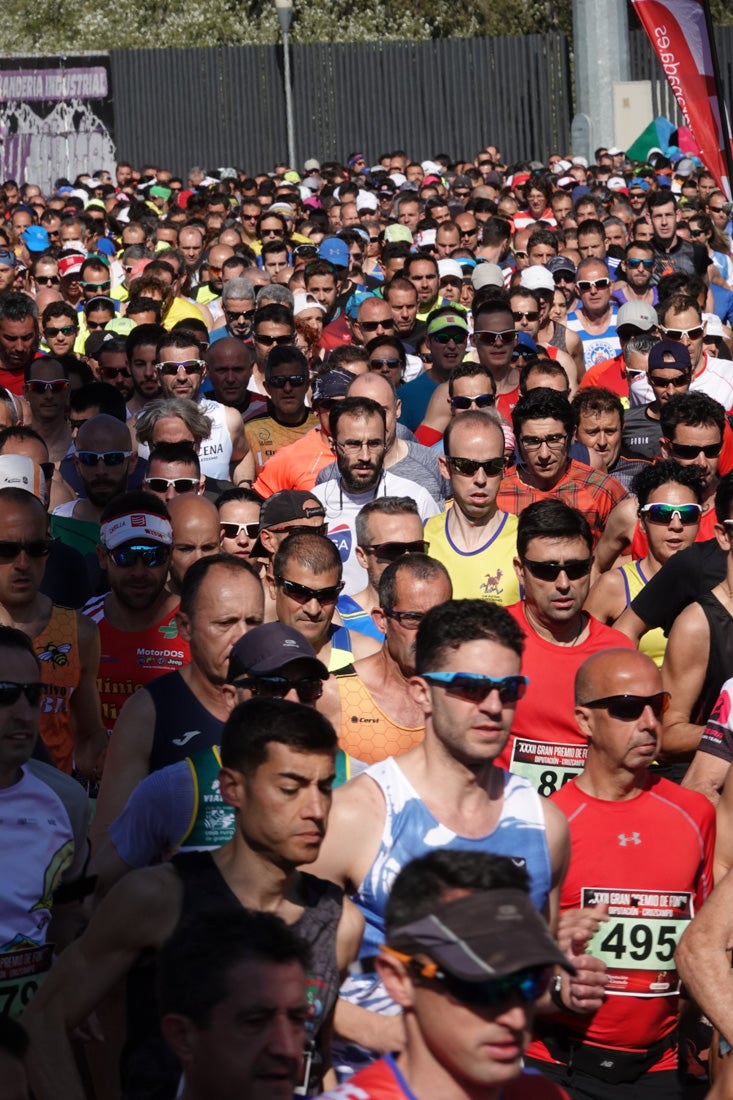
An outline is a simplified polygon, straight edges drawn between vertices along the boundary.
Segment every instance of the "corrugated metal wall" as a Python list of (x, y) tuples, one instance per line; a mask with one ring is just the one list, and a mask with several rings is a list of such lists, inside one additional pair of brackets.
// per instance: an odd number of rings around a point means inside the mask
[[(342, 158), (359, 149), (373, 162), (382, 151), (402, 147), (421, 160), (445, 151), (451, 157), (474, 156), (477, 149), (492, 140), (510, 160), (527, 155), (543, 158), (568, 146), (571, 102), (567, 40), (561, 34), (491, 39), (453, 39), (422, 42), (305, 45), (292, 47), (293, 100), (297, 160)], [(140, 166), (147, 161), (164, 164), (183, 175), (194, 163), (209, 167), (235, 165), (253, 172), (267, 169), (287, 155), (281, 47), (232, 47), (195, 50), (112, 51), (111, 56), (118, 156)]]

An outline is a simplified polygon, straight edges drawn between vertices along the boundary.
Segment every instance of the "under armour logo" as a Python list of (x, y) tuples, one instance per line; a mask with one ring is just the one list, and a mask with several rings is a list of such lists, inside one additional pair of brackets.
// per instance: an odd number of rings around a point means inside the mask
[(639, 832), (635, 832), (628, 836), (619, 833), (618, 838), (620, 846), (624, 847), (629, 844), (641, 845), (641, 840)]

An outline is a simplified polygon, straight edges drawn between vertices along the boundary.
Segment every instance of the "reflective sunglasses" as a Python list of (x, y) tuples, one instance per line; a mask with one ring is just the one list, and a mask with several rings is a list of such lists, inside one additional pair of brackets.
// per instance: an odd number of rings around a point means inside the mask
[(360, 327), (366, 332), (376, 332), (380, 327), (386, 330), (394, 329), (394, 322), (393, 318), (388, 318), (390, 319), (371, 321), (362, 321), (358, 322)]
[(509, 346), (515, 343), (518, 335), (514, 328), (496, 332), (489, 330), (478, 330), (474, 331), (472, 338), (473, 345), (496, 346)]
[(234, 687), (243, 689), (247, 688), (251, 691), (253, 696), (283, 699), (293, 688), (297, 692), (299, 701), (304, 704), (314, 704), (323, 694), (323, 682), (317, 678), (303, 678), (296, 680), (291, 680), (283, 676), (254, 676), (248, 679), (235, 680)]
[(569, 560), (565, 562), (555, 562), (551, 561), (543, 562), (522, 558), (522, 563), (533, 577), (546, 581), (555, 581), (563, 571), (569, 580), (577, 580), (589, 574), (592, 566), (592, 558), (583, 559)]
[(107, 467), (112, 467), (120, 465), (131, 456), (132, 451), (126, 450), (117, 450), (107, 452), (85, 451), (77, 451), (76, 456), (81, 464), (87, 467), (96, 467), (100, 461)]
[(394, 357), (396, 358), (373, 358), (369, 360), (369, 364), (372, 369), (380, 367), (392, 368), (401, 367), (402, 364), (400, 358)]
[(344, 582), (319, 589), (315, 589), (289, 580), (279, 575), (275, 575), (275, 582), (287, 596), (302, 604), (315, 600), (320, 604), (335, 603), (344, 586)]
[(491, 693), (497, 690), (501, 702), (505, 704), (513, 704), (519, 701), (524, 695), (529, 682), (528, 676), (514, 675), (499, 678), (466, 672), (432, 672), (421, 674), (422, 678), (443, 687), (452, 694), (460, 695), (474, 703), (482, 702)]
[[(682, 372), (675, 378), (671, 379), (662, 377), (650, 372), (648, 376), (651, 386), (664, 389), (671, 385), (675, 388), (681, 388), (690, 384), (690, 376), (689, 372)], [(629, 372), (627, 367), (627, 374)], [(643, 371), (638, 373), (644, 373)]]
[(123, 367), (121, 368), (109, 366), (103, 366), (99, 368), (100, 376), (107, 379), (112, 380), (118, 377), (129, 379), (131, 378), (131, 373), (128, 367)]
[(608, 276), (594, 280), (581, 280), (576, 283), (577, 287), (580, 292), (586, 292), (592, 289), (605, 289), (611, 286), (611, 282)]
[(682, 505), (659, 502), (644, 505), (640, 510), (640, 514), (644, 515), (648, 521), (657, 524), (667, 525), (675, 519), (684, 525), (692, 525), (698, 523), (703, 509), (699, 503), (691, 503)]
[(308, 383), (309, 377), (307, 373), (299, 373), (290, 375), (274, 376), (267, 379), (267, 384), (271, 386), (275, 389), (284, 389), (288, 384), (293, 388), (298, 388)]
[(704, 325), (698, 325), (688, 329), (676, 329), (670, 328), (660, 325), (659, 328), (665, 337), (674, 341), (680, 341), (686, 338), (690, 340), (696, 340), (703, 336), (704, 330)]
[(625, 262), (626, 268), (636, 269), (640, 267), (650, 270), (654, 267), (654, 259), (630, 258), (626, 258)]
[(9, 706), (15, 704), (22, 694), (30, 705), (35, 707), (40, 703), (43, 692), (43, 684), (39, 682), (24, 682), (2, 681), (0, 685), (0, 706)]
[(700, 446), (692, 444), (690, 445), (679, 444), (672, 442), (668, 444), (673, 456), (680, 459), (695, 460), (701, 452), (706, 458), (715, 458), (719, 456), (723, 446), (722, 442)]
[(382, 608), (385, 617), (398, 623), (407, 629), (412, 630), (417, 630), (425, 615), (425, 611), (401, 611), (390, 609)]
[(76, 325), (70, 324), (58, 327), (47, 326), (44, 330), (44, 335), (47, 337), (54, 337), (59, 335), (70, 336), (76, 334), (78, 330)]
[(488, 393), (485, 393), (474, 396), (455, 396), (450, 398), (450, 406), (456, 411), (467, 411), (473, 406), (479, 409), (494, 407), (495, 403), (495, 395)]
[(180, 494), (192, 492), (198, 488), (199, 484), (199, 479), (194, 477), (182, 477), (170, 479), (163, 477), (149, 477), (144, 480), (145, 487), (155, 493), (165, 493), (170, 487), (174, 488), (175, 493)]
[(255, 341), (266, 347), (270, 347), (274, 345), (279, 346), (283, 346), (291, 344), (294, 336), (292, 334), (285, 336), (272, 336), (261, 334), (255, 332), (254, 337)]
[(182, 368), (187, 375), (202, 373), (205, 365), (203, 359), (192, 359), (179, 362), (160, 362), (155, 365), (155, 369), (161, 374), (165, 376), (176, 376)]
[(479, 470), (483, 470), (487, 477), (493, 477), (502, 474), (505, 468), (505, 456), (500, 456), (487, 460), (480, 461), (456, 456), (445, 455), (445, 459), (451, 467), (464, 476), (474, 476)]
[(657, 719), (661, 718), (668, 709), (670, 698), (670, 692), (663, 691), (650, 696), (641, 696), (626, 694), (615, 695), (585, 702), (577, 705), (594, 709), (606, 709), (611, 718), (623, 721), (636, 721), (641, 717), (646, 707), (650, 706)]
[(143, 565), (149, 568), (157, 568), (167, 564), (169, 557), (169, 547), (164, 545), (132, 544), (126, 544), (106, 551), (117, 567), (129, 568), (135, 565), (138, 560), (142, 561)]
[(249, 539), (256, 539), (260, 526), (258, 521), (247, 523), (237, 523), (232, 521), (230, 522), (221, 522), (220, 526), (222, 537), (230, 539), (234, 539), (238, 538), (242, 530)]
[(527, 451), (538, 451), (544, 443), (550, 450), (563, 447), (567, 441), (567, 435), (563, 433), (554, 433), (545, 437), (537, 437), (533, 436), (521, 437), (520, 442), (523, 448)]
[(441, 969), (433, 962), (427, 962), (407, 956), (388, 947), (382, 947), (389, 953), (405, 961), (412, 976), (419, 982), (436, 983), (457, 1000), (465, 1004), (483, 1008), (500, 1006), (516, 1000), (524, 1004), (532, 1004), (544, 995), (549, 987), (553, 972), (551, 967), (531, 967), (499, 978), (476, 982), (467, 981), (456, 977)]
[(61, 378), (48, 381), (37, 379), (29, 379), (25, 384), (25, 388), (28, 393), (37, 394), (51, 393), (56, 394), (61, 393), (69, 389), (70, 383), (68, 379)]
[(451, 342), (458, 344), (465, 343), (467, 339), (467, 333), (460, 329), (443, 331), (430, 335), (429, 339), (440, 344), (447, 344)]
[(372, 554), (380, 561), (393, 562), (403, 555), (409, 553), (427, 553), (430, 544), (422, 540), (408, 542), (388, 542), (366, 545), (361, 548), (366, 552)]
[(536, 321), (539, 317), (539, 310), (530, 311), (514, 310), (513, 309), (512, 314), (515, 322), (519, 322), (523, 319), (532, 322)]
[(36, 283), (40, 285), (51, 286), (60, 284), (60, 276), (43, 276), (37, 275), (35, 278)]
[(23, 551), (29, 558), (38, 559), (48, 556), (53, 544), (53, 539), (47, 538), (28, 541), (18, 541), (0, 540), (0, 564), (9, 564), (15, 561)]
[(82, 280), (80, 280), (80, 285), (87, 290), (92, 290), (99, 293), (110, 288), (111, 284), (109, 280), (99, 283), (94, 283)]
[(233, 323), (241, 318), (246, 322), (250, 324), (253, 320), (256, 312), (254, 309), (245, 311), (244, 310), (236, 311), (228, 310), (224, 309), (224, 314), (228, 323)]

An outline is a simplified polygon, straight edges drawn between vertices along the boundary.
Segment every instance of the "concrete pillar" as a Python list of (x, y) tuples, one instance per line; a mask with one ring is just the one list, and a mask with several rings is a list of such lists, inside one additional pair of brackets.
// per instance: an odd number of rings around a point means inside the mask
[[(611, 146), (615, 143), (613, 89), (614, 82), (630, 80), (629, 42), (627, 0), (573, 0), (576, 107), (577, 115), (586, 115), (590, 123), (579, 120), (579, 125), (572, 125), (573, 154), (585, 156), (592, 164), (594, 149), (602, 144)], [(585, 148), (575, 147), (576, 140), (582, 143), (585, 138), (588, 144)]]

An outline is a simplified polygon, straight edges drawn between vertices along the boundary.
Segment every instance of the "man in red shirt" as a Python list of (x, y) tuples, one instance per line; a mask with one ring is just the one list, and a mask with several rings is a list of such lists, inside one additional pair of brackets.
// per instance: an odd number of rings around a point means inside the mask
[(22, 395), (25, 378), (23, 373), (37, 353), (40, 337), (38, 321), (38, 312), (35, 302), (25, 293), (8, 292), (0, 295), (0, 384), (13, 394)]

